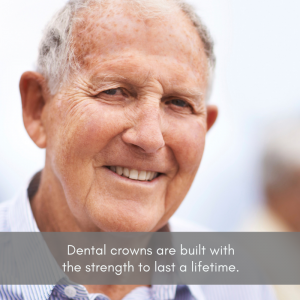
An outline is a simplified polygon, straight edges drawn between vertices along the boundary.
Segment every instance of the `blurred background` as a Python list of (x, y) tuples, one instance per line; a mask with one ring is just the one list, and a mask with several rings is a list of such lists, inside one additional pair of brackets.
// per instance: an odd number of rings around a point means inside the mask
[[(208, 134), (206, 148), (199, 172), (189, 193), (176, 215), (190, 220), (215, 230), (226, 231), (238, 229), (250, 213), (265, 200), (262, 183), (261, 160), (266, 135), (272, 130), (272, 124), (277, 121), (300, 118), (300, 20), (299, 16), (300, 0), (253, 0), (249, 1), (231, 0), (189, 0), (197, 9), (210, 31), (215, 41), (215, 48), (217, 63), (213, 93), (210, 102), (219, 106), (219, 117), (215, 125)], [(54, 12), (64, 4), (65, 0), (17, 0), (0, 2), (0, 35), (1, 39), (0, 56), (0, 202), (11, 198), (24, 188), (32, 175), (43, 167), (45, 152), (36, 147), (27, 134), (22, 123), (21, 106), (18, 85), (21, 74), (27, 70), (34, 70), (39, 40), (43, 28)]]

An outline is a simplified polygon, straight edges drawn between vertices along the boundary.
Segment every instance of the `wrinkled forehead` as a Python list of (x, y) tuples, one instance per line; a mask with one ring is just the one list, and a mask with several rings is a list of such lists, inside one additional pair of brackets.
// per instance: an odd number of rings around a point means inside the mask
[(125, 53), (138, 53), (147, 57), (165, 57), (165, 60), (172, 60), (177, 64), (194, 72), (202, 80), (208, 76), (208, 62), (201, 39), (198, 34), (196, 29), (179, 7), (174, 7), (169, 11), (162, 12), (153, 15), (152, 12), (140, 14), (135, 11), (133, 5), (128, 5), (123, 2), (116, 1), (116, 5), (102, 6), (94, 4), (89, 9), (83, 9), (78, 13), (72, 35), (73, 47), (75, 56), (80, 66), (88, 69), (113, 59), (118, 59)]

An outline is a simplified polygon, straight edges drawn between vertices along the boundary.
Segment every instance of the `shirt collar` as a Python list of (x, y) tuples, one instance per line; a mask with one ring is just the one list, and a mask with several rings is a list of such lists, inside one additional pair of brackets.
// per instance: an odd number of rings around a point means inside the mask
[(24, 188), (20, 194), (12, 201), (12, 209), (10, 209), (9, 221), (11, 230), (13, 232), (39, 232), (39, 230), (32, 212), (30, 204), (27, 193), (27, 188)]

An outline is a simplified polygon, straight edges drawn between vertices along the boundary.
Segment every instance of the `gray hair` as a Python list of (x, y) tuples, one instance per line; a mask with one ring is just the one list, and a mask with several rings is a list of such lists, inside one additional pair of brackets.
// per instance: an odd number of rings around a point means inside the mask
[[(55, 14), (47, 25), (43, 33), (39, 48), (39, 52), (37, 64), (37, 71), (45, 77), (48, 83), (49, 90), (52, 95), (56, 94), (63, 84), (68, 78), (71, 72), (79, 68), (76, 59), (72, 45), (72, 31), (78, 19), (76, 17), (79, 10), (89, 8), (90, 3), (95, 3), (100, 5), (109, 4), (117, 0), (69, 0), (62, 9)], [(196, 29), (204, 45), (205, 52), (208, 58), (209, 70), (208, 76), (212, 77), (213, 71), (215, 64), (215, 57), (213, 49), (213, 42), (208, 31), (196, 13), (193, 7), (183, 0), (169, 0), (165, 1), (161, 0), (126, 0), (129, 4), (134, 5), (135, 10), (143, 17), (150, 18), (158, 17), (166, 12), (170, 12), (175, 7), (180, 8), (192, 22)], [(209, 85), (211, 84), (211, 80), (209, 80)]]
[(276, 123), (269, 132), (265, 142), (265, 147), (263, 161), (263, 177), (265, 186), (267, 187), (279, 189), (284, 187), (290, 183), (296, 170), (300, 170), (300, 119), (288, 119)]

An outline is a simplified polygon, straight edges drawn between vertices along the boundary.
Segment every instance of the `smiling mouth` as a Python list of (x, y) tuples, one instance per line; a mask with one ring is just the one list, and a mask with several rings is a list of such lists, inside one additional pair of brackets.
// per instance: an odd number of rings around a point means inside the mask
[(133, 169), (126, 168), (118, 166), (107, 166), (107, 168), (121, 176), (134, 180), (143, 181), (150, 181), (156, 178), (161, 174), (157, 172), (147, 171), (140, 171)]

